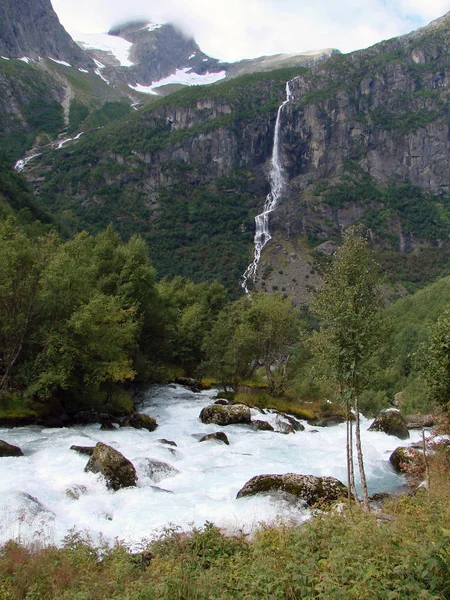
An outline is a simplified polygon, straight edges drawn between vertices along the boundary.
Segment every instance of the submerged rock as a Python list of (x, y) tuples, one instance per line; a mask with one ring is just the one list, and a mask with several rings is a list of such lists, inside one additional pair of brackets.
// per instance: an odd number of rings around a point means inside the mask
[(238, 404), (227, 406), (213, 404), (203, 408), (200, 414), (200, 418), (202, 422), (207, 424), (212, 423), (224, 426), (234, 424), (251, 424), (251, 415), (249, 407), (241, 404)]
[(155, 459), (147, 458), (143, 458), (145, 459), (140, 459), (143, 469), (148, 477), (157, 483), (164, 479), (175, 476), (180, 471), (168, 463)]
[(86, 494), (87, 490), (86, 486), (77, 484), (74, 485), (66, 489), (66, 496), (74, 500), (78, 500), (81, 496)]
[(0, 440), (0, 457), (17, 457), (24, 456), (23, 452), (20, 447), (10, 444), (2, 440)]
[(369, 428), (369, 431), (380, 431), (390, 435), (398, 437), (400, 439), (408, 439), (410, 436), (405, 418), (403, 417), (398, 409), (387, 409), (379, 413)]
[(170, 440), (164, 439), (166, 438), (162, 438), (157, 440), (160, 443), (165, 445), (169, 445), (174, 447), (178, 447), (177, 446), (176, 442)]
[(308, 506), (313, 506), (319, 502), (324, 503), (334, 502), (340, 498), (346, 497), (347, 493), (347, 488), (343, 483), (336, 479), (328, 476), (318, 477), (311, 475), (304, 475), (292, 473), (285, 474), (276, 474), (258, 475), (249, 480), (238, 493), (236, 498), (241, 498), (247, 496), (251, 496), (262, 493), (266, 493), (283, 492), (291, 495), (302, 501)]
[(155, 430), (158, 426), (156, 420), (149, 416), (141, 413), (134, 413), (123, 420), (120, 427), (130, 427), (138, 429), (145, 429), (151, 432)]
[(210, 440), (214, 440), (219, 441), (226, 444), (227, 445), (229, 445), (229, 441), (225, 433), (223, 432), (213, 432), (215, 433), (208, 434), (202, 437), (199, 441), (202, 442)]
[(134, 465), (118, 451), (108, 445), (101, 443), (97, 443), (89, 460), (85, 468), (86, 472), (100, 473), (105, 477), (107, 487), (116, 491), (123, 488), (136, 486), (137, 477)]

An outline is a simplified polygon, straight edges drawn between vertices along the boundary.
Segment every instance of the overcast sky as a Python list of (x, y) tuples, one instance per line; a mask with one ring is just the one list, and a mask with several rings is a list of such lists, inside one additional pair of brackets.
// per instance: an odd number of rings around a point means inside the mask
[(76, 38), (76, 32), (106, 32), (111, 25), (138, 17), (143, 17), (155, 22), (168, 21), (175, 23), (194, 37), (203, 51), (212, 56), (229, 61), (279, 53), (296, 53), (301, 51), (333, 47), (345, 52), (367, 47), (379, 41), (405, 33), (422, 26), (450, 11), (450, 0), (76, 0), (51, 0), (62, 24)]

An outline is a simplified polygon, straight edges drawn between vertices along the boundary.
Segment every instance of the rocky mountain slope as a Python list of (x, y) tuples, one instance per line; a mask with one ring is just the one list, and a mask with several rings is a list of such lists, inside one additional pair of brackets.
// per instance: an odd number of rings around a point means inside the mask
[[(197, 280), (217, 277), (238, 294), (240, 276), (252, 258), (253, 218), (261, 210), (270, 187), (267, 178), (272, 150), (277, 109), (285, 97), (285, 84), (289, 79), (292, 97), (281, 113), (280, 154), (286, 180), (280, 204), (271, 217), (272, 241), (264, 250), (254, 285), (259, 289), (277, 289), (296, 296), (300, 302), (307, 301), (309, 290), (319, 284), (318, 270), (350, 224), (359, 223), (369, 229), (383, 266), (389, 268), (392, 279), (412, 288), (449, 272), (450, 177), (446, 168), (450, 137), (448, 115), (450, 19), (448, 14), (426, 28), (349, 55), (332, 55), (328, 61), (309, 67), (299, 67), (243, 76), (206, 87), (190, 88), (157, 101), (143, 109), (100, 123), (103, 128), (73, 139), (57, 150), (47, 150), (28, 164), (25, 172), (43, 206), (60, 216), (66, 228), (97, 231), (111, 221), (125, 237), (139, 231), (148, 241), (152, 258), (161, 276), (183, 274)], [(71, 122), (75, 131), (85, 131), (92, 114)], [(131, 38), (132, 32), (117, 31)]]

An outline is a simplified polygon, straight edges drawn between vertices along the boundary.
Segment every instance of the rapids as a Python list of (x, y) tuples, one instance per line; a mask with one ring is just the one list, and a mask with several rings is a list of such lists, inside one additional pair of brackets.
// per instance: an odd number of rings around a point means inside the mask
[[(305, 431), (287, 435), (273, 432), (257, 431), (246, 425), (221, 427), (200, 423), (199, 414), (215, 395), (213, 390), (195, 394), (182, 386), (151, 386), (145, 391), (139, 410), (156, 418), (159, 425), (155, 432), (125, 428), (102, 432), (99, 425), (52, 429), (33, 426), (10, 429), (0, 427), (0, 439), (21, 447), (26, 456), (17, 458), (0, 458), (0, 543), (12, 538), (25, 542), (36, 541), (60, 544), (70, 530), (88, 532), (93, 542), (120, 540), (132, 548), (140, 548), (144, 540), (154, 537), (168, 527), (190, 528), (211, 521), (232, 533), (239, 530), (250, 531), (260, 523), (280, 518), (301, 521), (309, 517), (307, 511), (293, 504), (260, 496), (236, 500), (237, 491), (256, 474), (293, 472), (317, 475), (330, 475), (346, 482), (345, 449), (345, 424), (327, 428), (313, 428), (304, 421)], [(88, 458), (69, 449), (71, 445), (93, 446), (99, 441), (112, 445), (133, 462), (139, 477), (137, 488), (108, 491), (101, 476), (83, 472)], [(367, 432), (370, 422), (362, 418), (363, 449), (370, 494), (381, 491), (396, 492), (403, 484), (403, 478), (394, 472), (388, 460), (391, 452), (404, 442), (379, 432)], [(155, 482), (146, 471), (147, 457), (167, 462), (180, 472)], [(198, 443), (201, 436), (219, 430), (225, 431), (230, 441), (229, 446), (213, 441)], [(270, 420), (272, 415), (261, 415), (255, 409), (254, 418)], [(176, 442), (176, 447), (160, 443), (160, 437)], [(411, 431), (411, 442), (420, 440), (420, 432)]]

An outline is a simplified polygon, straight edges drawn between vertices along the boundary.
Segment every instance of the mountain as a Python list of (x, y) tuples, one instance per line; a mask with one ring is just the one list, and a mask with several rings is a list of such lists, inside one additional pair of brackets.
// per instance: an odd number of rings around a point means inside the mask
[(50, 0), (2, 0), (0, 7), (0, 56), (8, 58), (15, 58), (26, 57), (37, 60), (41, 57), (48, 57), (56, 60), (68, 62), (75, 66), (85, 68), (94, 67), (94, 63), (71, 38), (60, 23), (58, 18), (52, 7)]
[[(211, 86), (190, 87), (133, 110), (118, 97), (94, 105), (92, 87), (86, 92), (84, 76), (100, 80), (105, 94), (118, 91), (94, 73), (77, 72), (80, 77), (70, 88), (76, 92), (69, 105), (66, 119), (73, 133), (56, 148), (44, 147), (23, 169), (42, 207), (58, 216), (66, 229), (98, 231), (111, 221), (125, 238), (137, 232), (144, 236), (160, 276), (186, 275), (197, 281), (217, 277), (236, 295), (241, 291), (239, 279), (252, 258), (255, 215), (261, 212), (269, 189), (268, 174), (279, 107), (286, 99), (286, 84), (289, 80), (291, 96), (279, 115), (279, 157), (286, 181), (277, 209), (270, 215), (271, 241), (263, 251), (254, 286), (258, 289), (285, 291), (304, 303), (320, 281), (319, 271), (347, 227), (357, 222), (369, 230), (383, 268), (389, 271), (395, 293), (404, 293), (450, 272), (449, 244), (450, 224), (449, 176), (447, 166), (450, 134), (448, 92), (450, 59), (450, 15), (446, 15), (423, 29), (347, 55), (333, 53), (322, 63), (229, 77)], [(152, 35), (159, 35), (162, 49), (164, 36), (179, 35), (172, 27), (149, 27), (140, 23), (112, 30), (114, 37), (128, 42), (127, 66), (116, 64), (114, 57), (95, 58), (105, 66), (96, 68), (106, 80), (109, 68), (126, 73), (136, 72), (141, 61), (137, 49)], [(162, 60), (148, 66), (147, 82), (165, 74)], [(179, 45), (179, 60), (184, 60), (195, 47), (187, 40)], [(59, 72), (72, 73), (70, 67), (57, 65)], [(210, 72), (223, 66), (210, 63)]]

